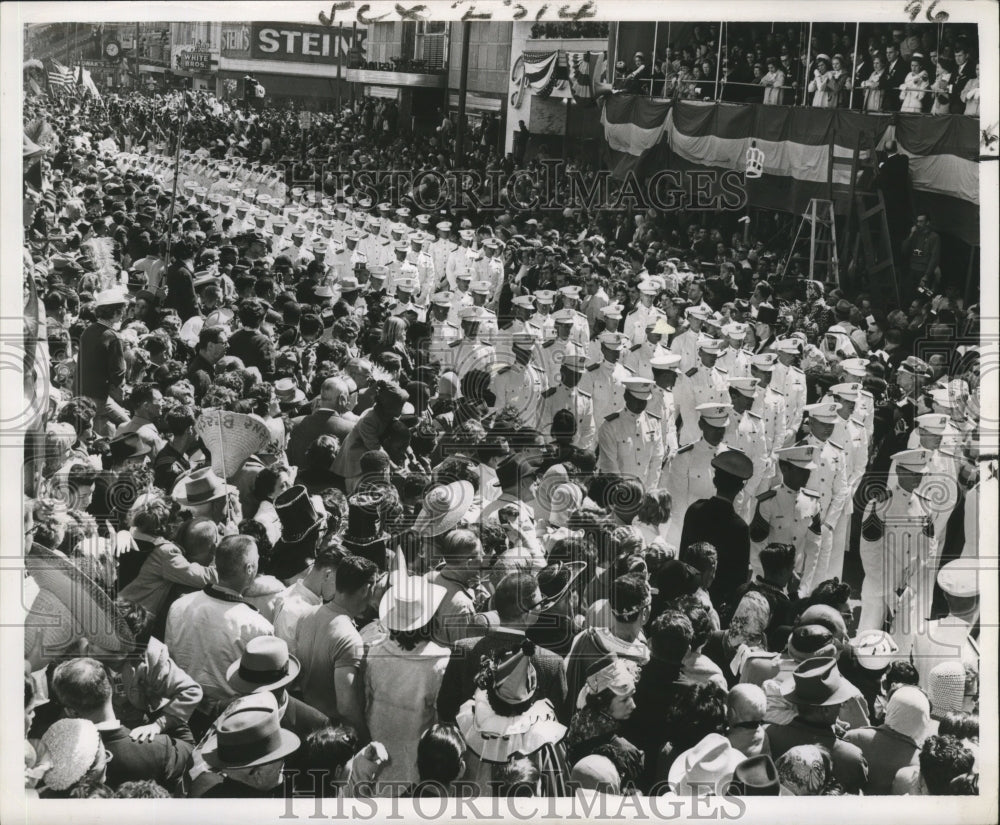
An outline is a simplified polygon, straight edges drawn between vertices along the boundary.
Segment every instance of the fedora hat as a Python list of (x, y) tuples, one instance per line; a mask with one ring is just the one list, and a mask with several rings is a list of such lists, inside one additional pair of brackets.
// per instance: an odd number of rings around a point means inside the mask
[(388, 588), (379, 603), (379, 619), (387, 630), (397, 632), (407, 632), (416, 630), (429, 624), (447, 593), (446, 588), (441, 585), (429, 582), (426, 576), (408, 576), (404, 554), (401, 550), (397, 552), (397, 569), (390, 575)]
[(300, 663), (295, 657), (289, 654), (287, 642), (283, 639), (273, 636), (261, 636), (252, 639), (248, 642), (242, 656), (230, 665), (226, 674), (226, 680), (231, 688), (241, 694), (250, 694), (276, 690), (292, 683), (300, 673)]
[(198, 750), (205, 763), (217, 770), (248, 768), (283, 760), (299, 748), (301, 739), (295, 734), (280, 727), (277, 701), (273, 693), (267, 691), (236, 700), (216, 723), (214, 729)]
[(111, 439), (109, 443), (112, 461), (116, 463), (132, 458), (137, 458), (149, 454), (151, 450), (149, 444), (142, 440), (138, 433), (128, 432)]
[(306, 401), (306, 395), (298, 385), (293, 378), (281, 378), (274, 382), (275, 395), (280, 404), (289, 405), (296, 405), (301, 404)]
[(231, 490), (236, 489), (219, 477), (211, 467), (206, 467), (195, 471), (180, 480), (173, 490), (173, 497), (183, 506), (188, 506), (204, 504), (222, 498)]
[(277, 496), (273, 503), (282, 528), (281, 540), (287, 543), (300, 541), (323, 522), (324, 516), (316, 506), (304, 485), (298, 484), (290, 487)]
[(841, 704), (858, 693), (858, 689), (842, 677), (833, 657), (815, 657), (802, 662), (793, 673), (793, 681), (782, 687), (782, 693), (790, 702), (817, 707)]
[(732, 782), (729, 789), (729, 794), (747, 796), (767, 796), (790, 795), (788, 791), (781, 786), (775, 765), (770, 756), (766, 754), (761, 754), (749, 758), (737, 765), (733, 773)]
[(680, 754), (673, 763), (669, 771), (668, 780), (671, 787), (675, 789), (678, 796), (703, 796), (724, 791), (729, 784), (738, 765), (745, 760), (745, 756), (732, 745), (728, 738), (718, 733), (707, 734), (695, 747)]

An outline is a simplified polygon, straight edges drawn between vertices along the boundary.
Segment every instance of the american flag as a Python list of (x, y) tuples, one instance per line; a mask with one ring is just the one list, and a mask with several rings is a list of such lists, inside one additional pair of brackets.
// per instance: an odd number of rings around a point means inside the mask
[(72, 90), (75, 86), (75, 78), (72, 70), (53, 59), (49, 59), (48, 80), (50, 88)]

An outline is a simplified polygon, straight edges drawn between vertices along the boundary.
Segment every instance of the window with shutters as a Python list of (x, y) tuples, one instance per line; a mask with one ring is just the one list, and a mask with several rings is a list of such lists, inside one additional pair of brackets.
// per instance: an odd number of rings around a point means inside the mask
[(414, 47), (414, 60), (423, 63), (426, 68), (432, 70), (442, 69), (445, 64), (446, 35), (448, 23), (444, 21), (418, 21)]

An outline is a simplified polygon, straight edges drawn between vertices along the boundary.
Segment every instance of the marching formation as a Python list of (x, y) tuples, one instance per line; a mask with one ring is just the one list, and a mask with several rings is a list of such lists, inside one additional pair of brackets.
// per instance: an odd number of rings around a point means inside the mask
[[(729, 795), (978, 794), (979, 495), (996, 498), (997, 463), (979, 428), (980, 365), (998, 353), (979, 342), (978, 311), (946, 285), (901, 308), (827, 284), (780, 276), (789, 248), (742, 233), (738, 216), (572, 207), (554, 212), (511, 188), (509, 204), (478, 210), (392, 183), (375, 192), (340, 175), (382, 169), (452, 171), (454, 147), (447, 135), (397, 137), (367, 100), (318, 120), (312, 146), (292, 135), (293, 113), (240, 110), (212, 99), (172, 122), (181, 98), (132, 96), (76, 104), (70, 115), (46, 97), (28, 97), (26, 114), (47, 136), (39, 186), (26, 185), (25, 276), (28, 383), (42, 422), (26, 443), (25, 556), (25, 787), (44, 798), (565, 795), (577, 788), (686, 798)], [(516, 169), (485, 144), (465, 160), (480, 171)], [(302, 178), (300, 150), (337, 166)]]

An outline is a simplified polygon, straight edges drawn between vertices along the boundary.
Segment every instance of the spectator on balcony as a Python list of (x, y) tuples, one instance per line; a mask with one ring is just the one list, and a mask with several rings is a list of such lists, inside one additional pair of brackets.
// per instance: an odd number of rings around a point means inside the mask
[(696, 98), (705, 101), (714, 101), (716, 98), (716, 68), (711, 60), (704, 59), (700, 61), (701, 74), (703, 82), (699, 84), (701, 88), (700, 96)]
[[(931, 85), (932, 96), (931, 115), (949, 114), (951, 100), (950, 87), (955, 68), (955, 64), (949, 57), (937, 57), (935, 64), (934, 78)], [(932, 53), (932, 61), (934, 56)]]
[(859, 84), (864, 93), (863, 110), (867, 112), (882, 112), (883, 100), (888, 83), (888, 79), (886, 71), (886, 59), (880, 54), (876, 54), (873, 59), (873, 66), (866, 79), (862, 80)]
[(956, 64), (956, 68), (953, 74), (951, 89), (951, 102), (950, 111), (954, 114), (960, 114), (965, 113), (965, 102), (962, 97), (962, 92), (973, 77), (973, 67), (969, 60), (969, 50), (965, 44), (960, 43), (955, 49), (954, 56)]
[(637, 51), (634, 56), (632, 69), (625, 77), (624, 91), (633, 94), (639, 94), (648, 93), (649, 89), (649, 82), (651, 78), (651, 71), (647, 61), (643, 52)]
[(764, 105), (779, 105), (783, 102), (782, 98), (786, 77), (779, 60), (771, 56), (767, 61), (767, 72), (759, 81), (764, 88)]
[(886, 48), (886, 86), (883, 98), (883, 111), (899, 111), (901, 103), (900, 94), (900, 88), (906, 79), (907, 73), (906, 65), (900, 56), (898, 46), (890, 43)]
[(977, 62), (974, 70), (975, 76), (970, 79), (960, 94), (960, 98), (965, 104), (964, 114), (978, 117), (979, 113), (980, 96), (979, 81), (979, 66)]
[(780, 63), (780, 68), (785, 77), (785, 89), (782, 99), (783, 105), (794, 105), (798, 102), (798, 89), (801, 88), (803, 68), (801, 62), (792, 56), (788, 46), (783, 46), (781, 50)]
[(835, 54), (832, 59), (831, 64), (832, 85), (834, 93), (834, 107), (842, 107), (847, 105), (847, 93), (851, 75), (850, 66), (846, 58), (840, 54)]
[(842, 78), (839, 83), (834, 76), (829, 57), (824, 54), (819, 54), (816, 59), (812, 78), (809, 82), (807, 89), (812, 95), (812, 106), (819, 108), (834, 108), (837, 104), (839, 93), (843, 83)]
[(929, 80), (927, 71), (924, 67), (922, 55), (918, 52), (913, 54), (910, 61), (910, 71), (899, 88), (901, 93), (900, 100), (900, 112), (919, 113), (925, 111), (925, 103), (929, 96)]

